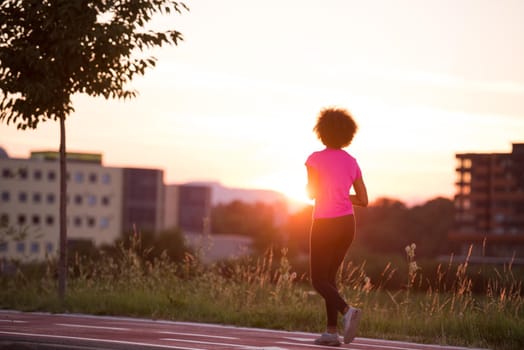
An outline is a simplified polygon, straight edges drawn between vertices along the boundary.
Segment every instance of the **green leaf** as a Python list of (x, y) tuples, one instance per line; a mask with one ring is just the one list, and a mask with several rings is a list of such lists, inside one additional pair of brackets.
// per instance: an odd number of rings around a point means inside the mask
[[(145, 68), (156, 66), (156, 58), (135, 61), (133, 52), (162, 46), (166, 43), (177, 45), (182, 36), (179, 32), (172, 30), (161, 32), (144, 32), (143, 27), (158, 13), (171, 13), (173, 9), (178, 13), (189, 8), (182, 2), (168, 0), (143, 1), (127, 0), (116, 1), (94, 0), (4, 0), (0, 5), (0, 76), (1, 106), (0, 121), (13, 122), (21, 129), (36, 128), (40, 121), (55, 120), (61, 115), (69, 115), (73, 110), (70, 97), (77, 93), (86, 93), (92, 96), (102, 96), (106, 98), (132, 98), (136, 96), (135, 92), (125, 90), (125, 86), (136, 74), (145, 75)], [(110, 18), (106, 21), (99, 21), (98, 18)]]

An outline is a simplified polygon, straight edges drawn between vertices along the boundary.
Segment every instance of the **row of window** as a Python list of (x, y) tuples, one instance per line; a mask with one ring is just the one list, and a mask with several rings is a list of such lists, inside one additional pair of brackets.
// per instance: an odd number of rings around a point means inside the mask
[(493, 191), (493, 193), (498, 194), (512, 193), (516, 192), (521, 194), (522, 190), (518, 185), (513, 185), (509, 183), (504, 185), (499, 185), (489, 186), (485, 184), (475, 185), (473, 186), (469, 183), (464, 183), (458, 182), (456, 188), (456, 192), (460, 194), (465, 195), (472, 193), (477, 194), (487, 194)]
[(0, 254), (9, 252), (10, 244), (13, 244), (15, 248), (14, 249), (17, 253), (22, 254), (28, 253), (35, 254), (40, 254), (42, 250), (46, 253), (50, 253), (54, 252), (54, 244), (51, 242), (28, 242), (21, 241), (17, 242), (0, 242)]
[[(28, 203), (31, 197), (32, 204), (39, 204), (44, 202), (44, 199), (47, 204), (52, 204), (56, 202), (58, 197), (55, 193), (51, 193), (43, 194), (39, 192), (33, 192), (31, 195), (27, 192), (23, 191), (19, 191), (17, 197), (19, 203)], [(102, 206), (108, 206), (110, 203), (110, 197), (107, 195), (102, 196), (99, 198), (92, 194), (74, 194), (73, 197), (74, 204), (79, 205), (86, 204), (90, 206), (95, 206), (99, 201)], [(0, 198), (2, 202), (9, 202), (12, 200), (11, 196), (11, 192), (7, 191), (2, 191)], [(67, 203), (70, 203), (70, 197), (71, 196), (67, 195)]]
[[(4, 213), (0, 215), (0, 225), (3, 226), (17, 225), (22, 226), (30, 225), (35, 226), (52, 226), (59, 221), (57, 220), (54, 215), (46, 215), (32, 214), (34, 215), (19, 214), (12, 218), (9, 214)], [(107, 217), (96, 218), (88, 215), (89, 216), (73, 216), (72, 223), (74, 227), (100, 228), (105, 230), (109, 225), (109, 218)], [(70, 224), (68, 217), (67, 224)]]
[(473, 172), (469, 171), (459, 171), (456, 173), (457, 181), (462, 183), (481, 182), (487, 182), (492, 179), (497, 180), (510, 180), (518, 178), (521, 175), (516, 172), (502, 171), (477, 171)]
[(515, 157), (510, 157), (512, 155), (508, 154), (501, 156), (495, 156), (495, 157), (485, 154), (484, 156), (471, 158), (459, 157), (456, 158), (457, 166), (465, 169), (472, 168), (488, 168), (492, 164), (499, 167), (508, 168), (515, 164), (516, 161), (518, 165), (519, 160)]
[(498, 209), (503, 209), (512, 213), (516, 215), (524, 214), (524, 201), (492, 200), (493, 201), (483, 200), (472, 200), (468, 198), (457, 198), (454, 203), (456, 209), (464, 210), (477, 209), (482, 209), (484, 213), (489, 209), (490, 212), (494, 211)]
[[(75, 183), (85, 183), (97, 184), (95, 183), (110, 184), (111, 182), (111, 176), (108, 172), (100, 175), (94, 172), (86, 173), (79, 171), (73, 174), (73, 179)], [(20, 168), (16, 170), (13, 170), (9, 168), (2, 168), (2, 178), (7, 179), (17, 179), (26, 180), (30, 179), (29, 171), (25, 168)], [(43, 171), (43, 170), (37, 169), (33, 170), (31, 175), (33, 180), (40, 181), (46, 179), (51, 182), (55, 181), (58, 177), (58, 172), (54, 170)], [(71, 179), (71, 175), (68, 171), (67, 176), (67, 180), (70, 181)]]
[(487, 229), (486, 225), (480, 225), (462, 225), (457, 228), (458, 231), (465, 232), (481, 232), (486, 235), (495, 234), (522, 234), (522, 229), (518, 227), (511, 227), (507, 228), (503, 227), (496, 227), (491, 229)]

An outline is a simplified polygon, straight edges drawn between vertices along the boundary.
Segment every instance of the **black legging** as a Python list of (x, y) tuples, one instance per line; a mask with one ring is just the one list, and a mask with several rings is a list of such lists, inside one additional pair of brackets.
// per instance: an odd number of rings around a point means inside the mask
[(337, 312), (342, 313), (344, 309), (348, 306), (344, 299), (340, 296), (336, 284), (336, 278), (337, 272), (344, 258), (346, 253), (354, 238), (355, 232), (355, 219), (353, 215), (340, 216), (342, 217), (314, 219), (311, 227), (310, 238), (310, 274), (312, 285), (325, 300), (327, 319), (327, 326), (336, 327), (337, 323)]

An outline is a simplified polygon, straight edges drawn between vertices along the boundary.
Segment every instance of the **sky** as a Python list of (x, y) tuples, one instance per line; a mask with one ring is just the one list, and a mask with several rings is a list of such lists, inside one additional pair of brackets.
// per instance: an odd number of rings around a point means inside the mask
[[(371, 201), (383, 197), (394, 198), (413, 205), (441, 196), (453, 198), (456, 152), (510, 153), (512, 144), (524, 141), (524, 0), (368, 0), (264, 0), (190, 0), (185, 2), (191, 10), (175, 16), (156, 18), (154, 26), (173, 28), (182, 32), (184, 39), (179, 45), (147, 52), (157, 58), (157, 66), (131, 83), (139, 94), (133, 101), (108, 100), (79, 95), (73, 97), (75, 111), (66, 120), (68, 151), (103, 153), (103, 164), (110, 166), (132, 166), (164, 169), (164, 182), (216, 181), (230, 187), (278, 190), (296, 199), (305, 200), (306, 173), (304, 163), (310, 153), (324, 148), (312, 131), (319, 111), (326, 106), (348, 108), (360, 127), (351, 145), (346, 149), (360, 163)], [(14, 125), (0, 124), (0, 145), (13, 157), (28, 157), (31, 150), (58, 150), (59, 124), (49, 120), (33, 130), (18, 131)]]

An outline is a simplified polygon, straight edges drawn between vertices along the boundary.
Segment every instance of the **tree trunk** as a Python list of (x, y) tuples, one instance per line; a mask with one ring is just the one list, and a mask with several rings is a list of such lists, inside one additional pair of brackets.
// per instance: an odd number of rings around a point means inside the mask
[(67, 188), (66, 179), (67, 175), (66, 170), (66, 144), (65, 121), (65, 115), (60, 118), (60, 147), (59, 151), (60, 155), (60, 191), (59, 214), (60, 238), (59, 245), (58, 280), (58, 295), (60, 300), (64, 301), (66, 291), (67, 271), (67, 221), (66, 210), (67, 204), (66, 200), (67, 194)]

